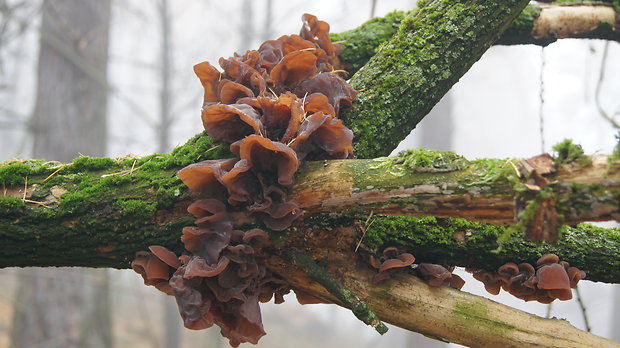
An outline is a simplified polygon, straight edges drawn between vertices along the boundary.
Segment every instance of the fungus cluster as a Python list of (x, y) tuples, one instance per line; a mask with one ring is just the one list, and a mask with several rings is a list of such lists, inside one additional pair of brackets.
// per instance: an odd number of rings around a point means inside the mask
[[(230, 144), (230, 150), (237, 158), (205, 161), (189, 165), (178, 172), (180, 178), (197, 199), (187, 210), (196, 217), (195, 226), (184, 227), (181, 240), (189, 254), (178, 256), (161, 246), (150, 246), (150, 252), (138, 252), (131, 267), (144, 278), (145, 283), (175, 297), (185, 326), (192, 329), (204, 329), (216, 324), (233, 347), (245, 342), (257, 343), (264, 334), (259, 305), (274, 298), (276, 303), (283, 303), (283, 295), (290, 291), (288, 285), (267, 270), (257, 260), (257, 251), (269, 245), (269, 236), (260, 229), (245, 231), (235, 230), (231, 211), (241, 211), (259, 218), (269, 229), (277, 231), (286, 230), (302, 213), (295, 203), (287, 201), (285, 189), (292, 185), (301, 159), (342, 159), (351, 157), (353, 133), (338, 118), (339, 107), (351, 105), (356, 93), (332, 67), (340, 49), (329, 40), (329, 24), (305, 13), (300, 35), (289, 35), (264, 42), (260, 48), (219, 61), (223, 73), (207, 62), (196, 65), (194, 69), (204, 88), (202, 115), (203, 126), (210, 137)], [(300, 302), (310, 303), (316, 300), (302, 292)]]
[(578, 281), (585, 278), (586, 273), (575, 267), (571, 267), (568, 262), (559, 260), (558, 256), (554, 254), (546, 254), (537, 260), (536, 267), (528, 263), (517, 264), (513, 263), (507, 263), (500, 267), (497, 271), (491, 272), (475, 269), (466, 269), (472, 273), (474, 278), (484, 283), (485, 289), (490, 293), (496, 295), (503, 289), (518, 298), (528, 301), (535, 300), (542, 303), (551, 303), (554, 299), (567, 300), (572, 298), (571, 288), (576, 288)]
[(460, 276), (452, 273), (452, 269), (448, 269), (438, 264), (422, 263), (414, 265), (415, 257), (409, 253), (400, 253), (396, 247), (389, 247), (384, 249), (382, 257), (376, 258), (371, 255), (368, 258), (368, 263), (379, 271), (372, 280), (377, 283), (390, 279), (394, 269), (406, 267), (410, 267), (416, 271), (417, 275), (426, 281), (430, 286), (437, 287), (444, 285), (457, 289), (461, 289), (465, 282)]

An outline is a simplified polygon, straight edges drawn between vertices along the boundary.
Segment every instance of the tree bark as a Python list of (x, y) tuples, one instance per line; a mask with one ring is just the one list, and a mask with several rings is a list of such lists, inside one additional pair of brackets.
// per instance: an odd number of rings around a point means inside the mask
[[(554, 5), (541, 5), (529, 4), (501, 35), (494, 45), (513, 45), (530, 44), (546, 46), (560, 39), (569, 38), (602, 39), (620, 42), (620, 29), (619, 8), (610, 4), (582, 2), (569, 3)], [(375, 18), (354, 29), (340, 33), (331, 33), (332, 40), (339, 42), (344, 47), (340, 55), (340, 67), (354, 74), (374, 56), (380, 46), (392, 38), (397, 31), (407, 12), (399, 11), (394, 11), (383, 17)], [(563, 27), (561, 31), (557, 28), (561, 25)]]
[(406, 14), (394, 36), (381, 47), (367, 64), (351, 78), (350, 83), (355, 89), (360, 89), (352, 109), (344, 110), (342, 117), (355, 134), (354, 143), (357, 158), (369, 158), (388, 155), (445, 94), (499, 37), (502, 33), (525, 7), (529, 1), (521, 0), (482, 3), (475, 1), (459, 2), (432, 0), (420, 3), (420, 8)]
[[(110, 16), (110, 1), (85, 1), (77, 4), (71, 1), (44, 1), (42, 8), (42, 17), (38, 73), (37, 100), (32, 120), (34, 144), (33, 156), (68, 161), (82, 153), (98, 156), (105, 155), (107, 89), (105, 79), (107, 69), (108, 35)], [(112, 347), (107, 270), (28, 269), (20, 271), (17, 302), (29, 305), (15, 307), (14, 324), (11, 336), (11, 346), (16, 347), (40, 346), (45, 347)], [(75, 286), (83, 281), (85, 274), (98, 281)], [(74, 65), (75, 59), (84, 62), (83, 66)], [(97, 80), (89, 74), (95, 74), (101, 78)]]
[[(71, 164), (32, 162), (6, 164), (0, 168), (0, 176), (15, 184), (6, 186), (0, 199), (0, 266), (77, 266), (126, 268), (137, 250), (145, 250), (150, 244), (161, 244), (182, 251), (179, 239), (181, 228), (193, 222), (184, 210), (192, 200), (174, 172), (194, 160), (227, 157), (224, 146), (214, 145), (208, 138), (199, 136), (169, 155), (158, 155), (137, 159), (104, 159), (78, 158)], [(458, 217), (501, 224), (514, 223), (520, 197), (530, 197), (534, 202), (541, 191), (521, 191), (525, 184), (510, 176), (517, 172), (505, 160), (478, 160), (459, 170), (435, 173), (414, 171), (398, 164), (386, 165), (386, 159), (372, 160), (345, 160), (307, 163), (301, 168), (296, 185), (290, 189), (290, 199), (302, 207), (305, 215), (295, 224), (298, 234), (311, 233), (305, 229), (326, 225), (348, 227), (359, 226), (371, 213), (397, 215)], [(592, 281), (620, 282), (620, 241), (617, 230), (595, 228), (588, 225), (560, 228), (561, 236), (557, 245), (523, 240), (522, 231), (504, 227), (459, 219), (413, 218), (378, 215), (362, 242), (373, 253), (388, 245), (399, 245), (431, 262), (491, 269), (510, 261), (533, 262), (543, 253), (554, 252), (588, 273)], [(620, 167), (597, 159), (585, 166), (572, 162), (559, 168), (545, 192), (558, 198), (557, 210), (565, 213), (565, 220), (572, 223), (602, 219), (618, 219), (618, 201), (614, 198), (620, 194)], [(258, 226), (253, 217), (241, 212), (235, 215), (237, 225)], [(497, 238), (504, 235), (508, 237), (500, 253), (493, 252), (498, 246)], [(392, 162), (401, 162), (406, 156), (393, 158)], [(273, 238), (281, 238), (281, 234), (273, 232)]]

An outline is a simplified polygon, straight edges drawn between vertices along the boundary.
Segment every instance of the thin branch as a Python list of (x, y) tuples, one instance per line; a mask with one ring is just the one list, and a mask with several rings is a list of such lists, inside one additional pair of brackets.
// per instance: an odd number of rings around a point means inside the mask
[(595, 91), (595, 103), (600, 115), (606, 120), (615, 128), (620, 130), (620, 125), (605, 111), (600, 100), (601, 91), (605, 75), (606, 65), (607, 58), (609, 49), (609, 42), (606, 42), (604, 48), (601, 61), (601, 65), (600, 69), (597, 83)]

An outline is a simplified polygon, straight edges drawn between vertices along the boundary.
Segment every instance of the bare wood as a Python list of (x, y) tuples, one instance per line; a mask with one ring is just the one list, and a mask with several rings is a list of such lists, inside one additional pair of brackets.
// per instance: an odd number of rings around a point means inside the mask
[(612, 27), (617, 25), (616, 20), (616, 11), (610, 6), (580, 5), (582, 6), (542, 6), (539, 17), (535, 19), (532, 31), (532, 37), (537, 40), (554, 36), (559, 39), (578, 36), (592, 32), (598, 28), (602, 23), (606, 23)]
[[(507, 180), (516, 161), (504, 161), (505, 173), (492, 182), (485, 181), (492, 169), (485, 170), (474, 163), (465, 169), (446, 172), (416, 172), (395, 166), (390, 168), (382, 167), (380, 160), (349, 160), (307, 164), (303, 169), (297, 184), (292, 188), (291, 199), (297, 203), (308, 213), (342, 212), (353, 209), (363, 209), (370, 212), (392, 215), (456, 217), (497, 224), (510, 224), (516, 221), (521, 208), (516, 205), (516, 197), (527, 195), (533, 200), (541, 186), (527, 184), (525, 179)], [(560, 197), (559, 209), (565, 211), (564, 222), (570, 224), (588, 221), (620, 220), (620, 208), (613, 192), (620, 190), (620, 166), (608, 167), (607, 156), (592, 157), (592, 163), (584, 166), (575, 163), (562, 167), (556, 176), (551, 179), (554, 194)], [(588, 186), (600, 182), (602, 190), (584, 193)], [(584, 186), (578, 193), (574, 191), (575, 184)], [(515, 167), (512, 176), (520, 176)]]

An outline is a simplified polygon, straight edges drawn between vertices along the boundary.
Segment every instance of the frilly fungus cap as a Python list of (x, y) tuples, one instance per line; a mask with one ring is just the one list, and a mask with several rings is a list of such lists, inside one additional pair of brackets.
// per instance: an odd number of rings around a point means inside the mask
[(467, 270), (473, 273), (473, 277), (485, 284), (485, 289), (490, 293), (497, 295), (500, 287), (515, 296), (526, 301), (535, 300), (542, 303), (549, 303), (556, 299), (563, 300), (568, 300), (572, 298), (571, 288), (576, 288), (578, 281), (585, 278), (586, 273), (575, 267), (571, 267), (567, 261), (560, 261), (558, 256), (554, 254), (546, 254), (538, 259), (535, 267), (528, 263), (522, 263), (518, 265), (514, 263), (507, 263), (494, 272), (474, 269)]
[[(264, 42), (258, 50), (220, 60), (221, 72), (206, 61), (193, 67), (204, 88), (202, 111), (203, 126), (210, 137), (230, 144), (230, 150), (238, 157), (224, 160), (210, 160), (188, 165), (177, 174), (197, 199), (187, 210), (196, 217), (195, 226), (184, 227), (181, 240), (189, 254), (178, 256), (161, 246), (152, 246), (149, 252), (138, 252), (131, 268), (143, 276), (145, 283), (175, 297), (185, 326), (192, 329), (204, 329), (216, 324), (233, 347), (245, 342), (256, 343), (265, 333), (262, 324), (259, 303), (271, 300), (282, 304), (284, 295), (290, 291), (288, 284), (267, 270), (257, 259), (257, 251), (270, 245), (268, 234), (259, 228), (245, 231), (235, 230), (230, 210), (243, 210), (260, 218), (269, 229), (279, 231), (287, 229), (303, 213), (295, 203), (287, 201), (284, 188), (293, 184), (300, 159), (349, 158), (352, 153), (352, 132), (336, 117), (340, 105), (350, 105), (356, 93), (332, 68), (339, 49), (329, 40), (329, 25), (310, 15), (304, 15), (302, 33)], [(413, 255), (402, 254), (387, 258), (380, 272), (413, 263)], [(307, 303), (321, 301), (301, 292), (297, 299)]]

